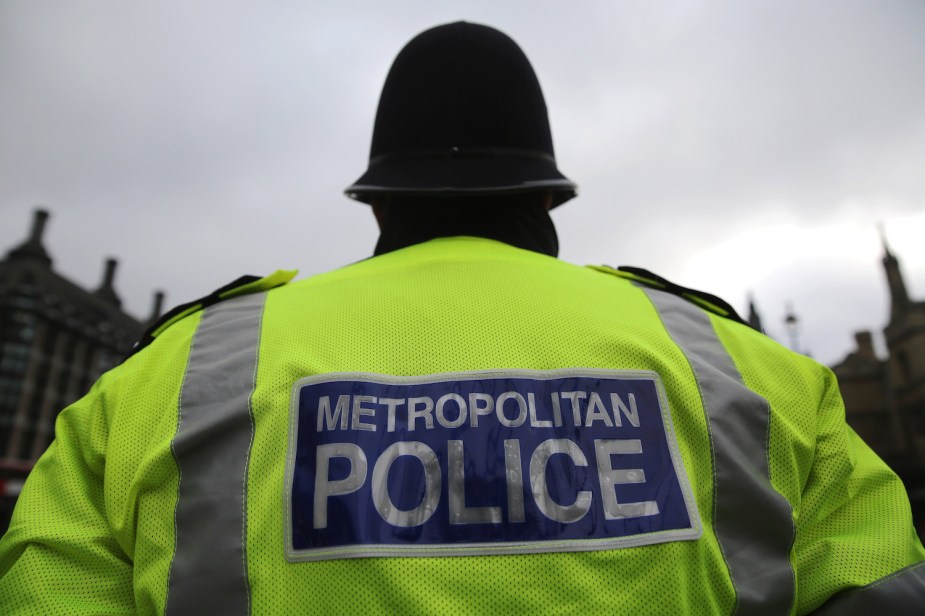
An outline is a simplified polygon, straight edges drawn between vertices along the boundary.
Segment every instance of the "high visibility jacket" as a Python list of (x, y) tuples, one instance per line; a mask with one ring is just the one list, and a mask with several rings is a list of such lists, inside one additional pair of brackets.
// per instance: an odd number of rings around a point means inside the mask
[(828, 369), (721, 314), (722, 309), (694, 294), (673, 294), (660, 282), (603, 268), (582, 268), (493, 241), (462, 237), (434, 240), (288, 285), (274, 277), (229, 290), (205, 310), (189, 309), (58, 416), (55, 440), (29, 476), (0, 549), (0, 612), (16, 614), (128, 613), (463, 613), (802, 614), (821, 608), (845, 614), (880, 605), (891, 614), (922, 610), (925, 552), (915, 534), (903, 484), (847, 426), (835, 379)]

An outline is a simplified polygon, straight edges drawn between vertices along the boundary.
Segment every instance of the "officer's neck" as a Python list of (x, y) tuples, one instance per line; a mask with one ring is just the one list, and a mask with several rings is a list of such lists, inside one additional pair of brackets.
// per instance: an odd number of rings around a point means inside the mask
[(425, 203), (374, 205), (374, 211), (381, 231), (374, 254), (379, 255), (440, 237), (465, 236), (481, 237), (503, 242), (516, 247), (553, 256), (558, 256), (558, 240), (555, 228), (547, 210), (542, 204), (516, 204), (505, 207), (498, 207), (493, 203), (471, 202), (447, 207), (445, 203), (440, 207)]

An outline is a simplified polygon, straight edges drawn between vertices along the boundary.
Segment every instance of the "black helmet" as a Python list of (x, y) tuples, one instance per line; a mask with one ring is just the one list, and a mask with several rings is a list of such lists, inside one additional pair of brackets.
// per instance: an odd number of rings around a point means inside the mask
[(575, 196), (577, 186), (557, 170), (545, 102), (538, 80), (526, 56), (512, 39), (491, 27), (463, 22), (434, 27), (413, 38), (396, 57), (383, 87), (374, 127), (368, 170), (344, 192), (352, 198), (369, 203), (374, 196), (481, 195), (551, 191), (554, 207)]

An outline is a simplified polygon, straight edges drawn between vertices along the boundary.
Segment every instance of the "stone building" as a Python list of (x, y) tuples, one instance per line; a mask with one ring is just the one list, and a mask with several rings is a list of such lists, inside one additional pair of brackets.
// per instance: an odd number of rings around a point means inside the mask
[[(57, 412), (84, 394), (101, 374), (123, 359), (143, 332), (144, 323), (122, 311), (121, 302), (113, 286), (117, 265), (114, 259), (106, 260), (101, 284), (94, 291), (85, 290), (54, 271), (53, 262), (41, 240), (49, 216), (46, 211), (35, 211), (30, 235), (24, 242), (10, 250), (0, 264), (0, 532), (4, 531), (11, 508), (25, 475), (52, 440)], [(157, 294), (152, 319), (159, 313), (162, 294)]]
[(832, 368), (838, 378), (849, 424), (902, 477), (909, 493), (920, 534), (925, 536), (925, 301), (914, 301), (909, 296), (898, 260), (884, 240), (884, 256), (882, 261), (885, 272), (890, 301), (889, 320), (883, 331), (887, 354), (886, 359), (877, 356), (871, 331), (855, 333), (856, 349)]

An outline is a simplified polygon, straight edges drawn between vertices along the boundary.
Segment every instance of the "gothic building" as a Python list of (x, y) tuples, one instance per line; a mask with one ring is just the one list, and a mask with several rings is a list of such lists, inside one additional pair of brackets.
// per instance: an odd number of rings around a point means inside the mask
[[(54, 271), (53, 262), (42, 242), (42, 235), (49, 216), (46, 211), (35, 211), (30, 235), (24, 242), (10, 250), (0, 264), (0, 534), (5, 529), (8, 516), (22, 480), (52, 440), (57, 412), (84, 394), (101, 374), (124, 358), (144, 330), (144, 323), (123, 312), (120, 300), (113, 286), (117, 263), (114, 259), (106, 260), (101, 286), (91, 291), (85, 290)], [(160, 310), (161, 294), (157, 294), (152, 319)]]
[(875, 351), (872, 332), (864, 331), (855, 334), (857, 348), (832, 368), (838, 378), (849, 424), (902, 477), (909, 493), (920, 534), (925, 534), (925, 301), (913, 301), (909, 296), (898, 260), (884, 240), (884, 266), (890, 301), (890, 318), (883, 331), (887, 352), (886, 359), (879, 358)]

